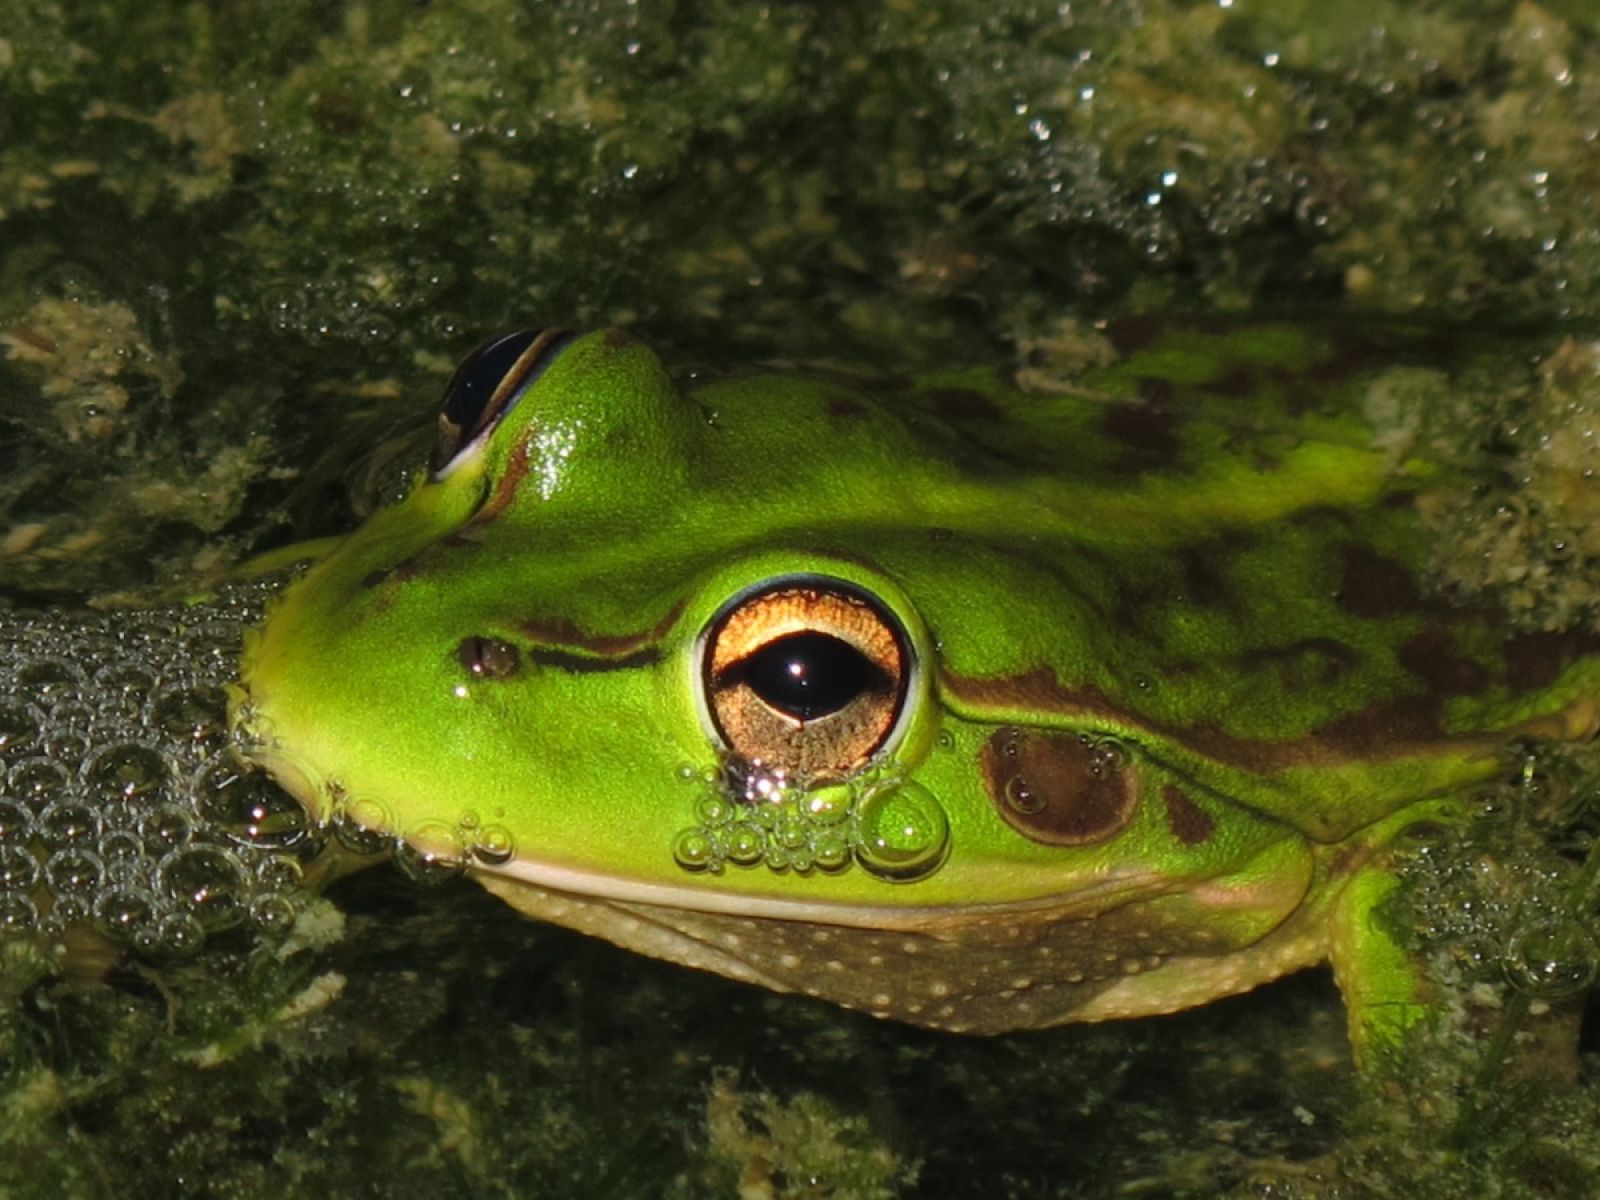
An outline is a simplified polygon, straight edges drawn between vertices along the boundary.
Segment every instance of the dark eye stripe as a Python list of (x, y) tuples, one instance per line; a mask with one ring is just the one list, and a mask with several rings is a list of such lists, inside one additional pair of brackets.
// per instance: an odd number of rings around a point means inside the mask
[(463, 360), (446, 385), (440, 411), (438, 435), (429, 466), (435, 477), (467, 447), (479, 440), (513, 408), (516, 401), (576, 336), (568, 330), (554, 328), (542, 330), (524, 330), (500, 336), (483, 343)]

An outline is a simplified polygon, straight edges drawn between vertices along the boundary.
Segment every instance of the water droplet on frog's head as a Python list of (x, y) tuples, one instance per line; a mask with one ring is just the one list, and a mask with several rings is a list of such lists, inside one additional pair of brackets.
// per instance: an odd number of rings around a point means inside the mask
[(1548, 1001), (1567, 999), (1588, 990), (1600, 974), (1600, 941), (1593, 932), (1574, 919), (1558, 915), (1539, 918), (1520, 928), (1511, 938), (1505, 953), (1505, 969), (1510, 982), (1520, 990)]
[(487, 825), (474, 830), (468, 842), (470, 855), (476, 860), (487, 865), (500, 865), (510, 860), (515, 855), (515, 841), (511, 831), (500, 825)]
[(336, 841), (347, 850), (360, 855), (377, 855), (393, 850), (393, 837), (385, 831), (390, 828), (390, 816), (386, 807), (376, 801), (362, 800), (345, 797), (336, 804), (329, 823)]
[(856, 837), (855, 854), (864, 869), (877, 877), (893, 881), (909, 881), (926, 877), (942, 864), (949, 850), (949, 821), (938, 799), (921, 784), (908, 782), (881, 786), (869, 792), (858, 803), (855, 820)]
[(157, 878), (164, 894), (181, 904), (207, 933), (232, 927), (243, 918), (249, 883), (243, 864), (234, 852), (221, 846), (205, 844), (190, 844), (169, 852), (158, 864)]
[(409, 828), (394, 845), (394, 858), (401, 871), (415, 883), (438, 884), (460, 876), (465, 871), (466, 847), (458, 831), (444, 821), (428, 820)]

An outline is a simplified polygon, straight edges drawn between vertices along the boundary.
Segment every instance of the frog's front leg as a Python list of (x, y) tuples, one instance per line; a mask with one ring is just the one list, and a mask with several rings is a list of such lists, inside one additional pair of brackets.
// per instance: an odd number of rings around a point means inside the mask
[(1346, 1008), (1351, 1045), (1363, 1069), (1380, 1067), (1384, 1058), (1399, 1049), (1409, 1031), (1429, 1016), (1436, 998), (1414, 950), (1406, 945), (1391, 902), (1399, 886), (1390, 852), (1379, 852), (1358, 869), (1341, 890), (1329, 916), (1329, 956)]

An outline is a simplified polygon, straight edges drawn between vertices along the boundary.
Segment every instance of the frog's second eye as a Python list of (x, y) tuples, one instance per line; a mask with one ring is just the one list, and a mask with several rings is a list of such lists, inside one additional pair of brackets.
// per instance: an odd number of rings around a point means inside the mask
[(779, 582), (736, 599), (713, 620), (702, 643), (700, 677), (707, 709), (724, 746), (743, 760), (762, 763), (809, 782), (839, 778), (860, 767), (890, 739), (905, 705), (910, 673), (907, 639), (896, 620), (874, 598), (833, 580)]
[(573, 338), (569, 331), (557, 329), (524, 330), (494, 338), (480, 345), (462, 361), (446, 385), (441, 407), (437, 439), (429, 462), (433, 477), (439, 478), (464, 450), (482, 440)]

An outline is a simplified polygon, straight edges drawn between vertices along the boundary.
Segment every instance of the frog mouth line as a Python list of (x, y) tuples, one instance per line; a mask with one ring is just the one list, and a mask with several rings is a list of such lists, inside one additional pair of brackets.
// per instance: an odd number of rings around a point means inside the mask
[(1027, 899), (984, 904), (960, 901), (920, 905), (897, 905), (766, 896), (740, 891), (716, 891), (702, 887), (628, 881), (568, 867), (525, 861), (493, 866), (473, 865), (468, 872), (481, 882), (533, 889), (580, 899), (749, 918), (800, 921), (883, 930), (903, 929), (925, 931), (932, 925), (982, 923), (1003, 917), (1048, 913), (1055, 918), (1087, 917), (1134, 900), (1148, 899), (1172, 889), (1173, 881), (1150, 870), (1099, 879), (1084, 887)]

